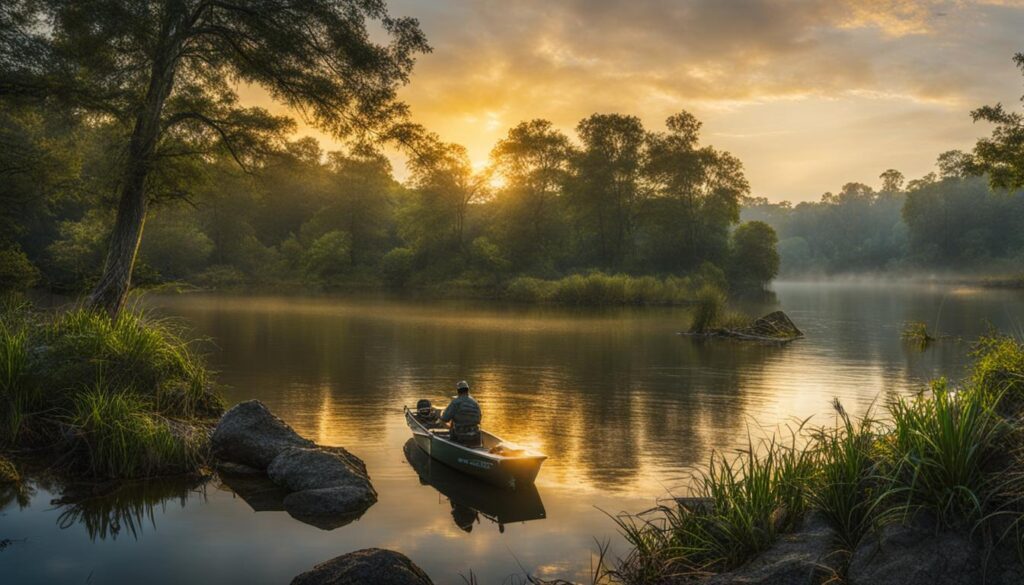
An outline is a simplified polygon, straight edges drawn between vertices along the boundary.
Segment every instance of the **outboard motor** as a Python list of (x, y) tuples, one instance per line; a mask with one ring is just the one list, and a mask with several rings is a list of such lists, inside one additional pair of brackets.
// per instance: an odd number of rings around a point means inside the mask
[(428, 399), (420, 399), (417, 403), (417, 413), (422, 419), (431, 418), (433, 413), (433, 409), (431, 401)]

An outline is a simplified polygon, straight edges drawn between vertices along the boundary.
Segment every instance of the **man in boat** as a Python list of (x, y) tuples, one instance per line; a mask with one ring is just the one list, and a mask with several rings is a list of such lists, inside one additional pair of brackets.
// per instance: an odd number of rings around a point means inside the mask
[(450, 423), (451, 430), (450, 435), (453, 440), (461, 444), (475, 448), (481, 444), (480, 425), (482, 414), (478, 403), (469, 394), (470, 387), (466, 381), (460, 381), (457, 385), (458, 396), (452, 400), (441, 415), (441, 420), (446, 423)]

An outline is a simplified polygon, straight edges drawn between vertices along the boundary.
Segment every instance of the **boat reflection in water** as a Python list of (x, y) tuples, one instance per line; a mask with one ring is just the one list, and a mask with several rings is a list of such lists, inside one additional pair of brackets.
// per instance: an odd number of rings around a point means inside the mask
[(499, 532), (503, 532), (506, 524), (545, 518), (545, 508), (535, 484), (521, 485), (516, 491), (504, 490), (463, 474), (433, 459), (417, 446), (414, 439), (408, 439), (403, 448), (406, 459), (419, 476), (421, 484), (432, 486), (449, 500), (454, 523), (462, 530), (470, 532), (481, 516), (498, 525)]

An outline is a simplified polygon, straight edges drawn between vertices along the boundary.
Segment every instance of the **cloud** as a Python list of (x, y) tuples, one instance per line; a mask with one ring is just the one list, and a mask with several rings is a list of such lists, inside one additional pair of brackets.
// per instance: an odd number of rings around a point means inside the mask
[[(516, 122), (538, 117), (549, 119), (569, 134), (581, 118), (598, 111), (638, 114), (650, 128), (659, 128), (666, 116), (685, 108), (704, 120), (706, 141), (735, 151), (744, 160), (755, 192), (777, 198), (813, 199), (849, 180), (868, 180), (898, 162), (909, 176), (929, 170), (938, 151), (967, 146), (986, 130), (972, 125), (966, 113), (981, 104), (1016, 100), (1022, 82), (1009, 57), (1023, 49), (1024, 5), (1021, 1), (907, 0), (560, 0), (389, 0), (391, 13), (418, 17), (435, 51), (420, 58), (411, 83), (402, 92), (416, 119), (448, 139), (465, 144), (475, 162), (485, 160), (492, 145)], [(877, 144), (884, 144), (894, 162), (886, 165)]]

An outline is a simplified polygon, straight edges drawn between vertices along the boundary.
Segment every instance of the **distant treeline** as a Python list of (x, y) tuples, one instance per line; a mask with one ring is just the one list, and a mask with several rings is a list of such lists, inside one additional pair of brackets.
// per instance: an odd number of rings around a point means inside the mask
[[(494, 147), (487, 167), (474, 169), (463, 147), (435, 140), (427, 143), (408, 161), (408, 180), (399, 182), (386, 155), (367, 146), (354, 146), (339, 152), (324, 152), (313, 138), (286, 141), (241, 166), (229, 154), (174, 157), (171, 144), (146, 185), (151, 200), (134, 281), (142, 285), (181, 280), (207, 287), (278, 285), (329, 287), (456, 287), (503, 290), (518, 276), (546, 279), (596, 272), (669, 277), (693, 275), (742, 287), (763, 287), (778, 271), (775, 234), (764, 223), (739, 224), (741, 199), (750, 192), (738, 158), (699, 143), (700, 122), (686, 112), (670, 117), (665, 131), (649, 131), (632, 115), (594, 115), (579, 123), (574, 141), (542, 119), (518, 124)], [(115, 211), (118, 161), (124, 152), (119, 133), (109, 126), (40, 107), (0, 106), (0, 165), (6, 182), (0, 192), (0, 269), (8, 279), (64, 291), (85, 291), (99, 276)]]
[(953, 151), (939, 157), (939, 172), (906, 183), (899, 171), (889, 170), (881, 175), (882, 187), (878, 192), (863, 183), (847, 183), (837, 194), (825, 193), (819, 202), (791, 203), (771, 203), (762, 198), (746, 198), (741, 215), (744, 220), (757, 220), (767, 222), (778, 234), (782, 274), (789, 275), (924, 271), (934, 271), (982, 274), (1018, 274), (1024, 264), (1024, 192), (992, 188), (985, 178), (969, 176), (964, 154)]

